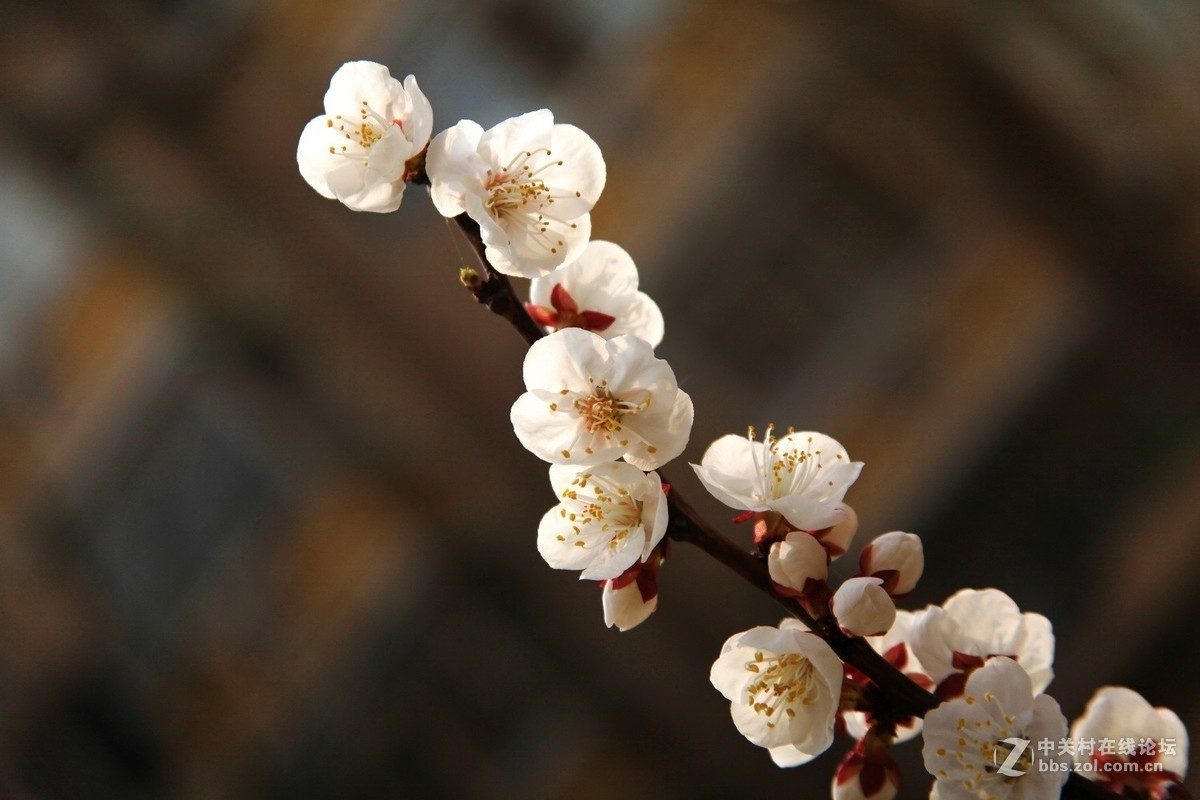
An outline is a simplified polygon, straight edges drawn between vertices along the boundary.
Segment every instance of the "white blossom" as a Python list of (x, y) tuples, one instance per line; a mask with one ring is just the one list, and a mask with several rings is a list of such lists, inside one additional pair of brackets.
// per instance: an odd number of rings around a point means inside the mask
[(925, 715), (923, 757), (925, 767), (937, 780), (937, 795), (943, 800), (1046, 800), (1059, 797), (1060, 790), (1070, 774), (1070, 757), (1053, 749), (1038, 748), (1039, 742), (1057, 742), (1066, 736), (1067, 724), (1057, 702), (1048, 695), (1035, 693), (1028, 674), (1013, 659), (994, 658), (967, 679), (964, 696), (942, 704)]
[(859, 564), (861, 575), (882, 578), (884, 588), (893, 598), (902, 598), (913, 590), (923, 572), (924, 562), (923, 547), (920, 538), (914, 534), (896, 531), (877, 536), (860, 554)]
[(776, 511), (796, 529), (814, 531), (832, 527), (846, 519), (847, 514), (840, 506), (845, 493), (861, 472), (862, 462), (851, 462), (847, 453), (837, 441), (821, 433), (792, 431), (777, 440), (770, 425), (763, 441), (756, 441), (754, 429), (750, 427), (748, 437), (726, 435), (713, 442), (704, 454), (700, 465), (692, 465), (701, 481), (712, 495), (730, 507), (757, 512)]
[(896, 618), (896, 609), (893, 601), (885, 590), (881, 579), (872, 577), (857, 577), (848, 579), (839, 586), (830, 602), (830, 608), (842, 629), (849, 634), (859, 636), (877, 636), (886, 633)]
[(453, 217), (465, 212), (479, 225), (489, 262), (503, 274), (533, 278), (546, 275), (578, 256), (590, 238), (590, 211), (602, 192), (607, 177), (601, 151), (588, 135), (574, 126), (554, 123), (552, 112), (544, 109), (508, 119), (485, 132), (478, 124), (465, 120), (436, 136), (430, 145), (426, 162), (433, 202), (442, 216)]
[(804, 596), (810, 588), (810, 582), (823, 585), (828, 576), (828, 555), (814, 536), (805, 531), (795, 531), (787, 534), (785, 539), (773, 542), (768, 554), (768, 568), (772, 581), (787, 594), (793, 596)]
[(1054, 637), (1050, 621), (1042, 615), (1030, 612), (1022, 613), (1016, 603), (1003, 592), (996, 589), (973, 590), (965, 588), (949, 598), (941, 607), (931, 606), (920, 612), (910, 634), (909, 645), (935, 683), (940, 684), (953, 675), (961, 675), (979, 666), (991, 656), (1007, 656), (1016, 660), (1031, 677), (1035, 691), (1043, 692), (1053, 678)]
[(551, 483), (561, 502), (543, 515), (538, 532), (538, 549), (548, 564), (557, 569), (581, 570), (580, 579), (604, 580), (616, 578), (637, 561), (646, 561), (667, 530), (668, 511), (661, 481), (656, 473), (646, 474), (632, 465), (619, 462), (609, 462), (589, 467), (554, 465), (549, 470)]
[(550, 463), (588, 466), (621, 458), (643, 470), (655, 469), (681, 453), (689, 438), (694, 412), (689, 395), (678, 388), (673, 371), (665, 361), (655, 358), (650, 344), (636, 337), (623, 336), (610, 340), (580, 329), (565, 329), (541, 339), (529, 348), (524, 363), (524, 380), (528, 391), (513, 404), (511, 418), (517, 437), (527, 449)]
[(530, 289), (530, 301), (526, 307), (533, 319), (550, 330), (578, 327), (593, 331), (608, 339), (627, 334), (643, 339), (655, 348), (661, 343), (664, 332), (663, 317), (658, 307), (648, 295), (638, 290), (638, 271), (631, 257), (619, 245), (601, 240), (592, 240), (576, 259), (547, 276), (533, 279)]
[(1186, 774), (1189, 744), (1187, 731), (1179, 717), (1170, 709), (1152, 706), (1139, 693), (1124, 687), (1109, 686), (1099, 689), (1090, 700), (1083, 715), (1071, 725), (1070, 738), (1074, 744), (1074, 760), (1083, 776), (1103, 784), (1118, 793), (1125, 787), (1147, 792), (1152, 797), (1162, 797), (1169, 784), (1181, 782)]
[(726, 641), (710, 673), (711, 683), (731, 704), (731, 715), (737, 729), (753, 743), (768, 749), (776, 765), (787, 767), (806, 763), (828, 748), (834, 738), (834, 723), (840, 697), (843, 674), (841, 662), (827, 643), (792, 620), (786, 620), (778, 627), (760, 626), (735, 635)]
[(367, 60), (345, 63), (334, 74), (324, 98), (325, 113), (309, 122), (301, 134), (297, 150), (297, 163), (302, 176), (321, 196), (338, 200), (355, 211), (390, 212), (399, 208), (405, 187), (406, 163), (425, 148), (432, 130), (432, 108), (412, 75), (402, 83), (392, 77), (385, 66)]

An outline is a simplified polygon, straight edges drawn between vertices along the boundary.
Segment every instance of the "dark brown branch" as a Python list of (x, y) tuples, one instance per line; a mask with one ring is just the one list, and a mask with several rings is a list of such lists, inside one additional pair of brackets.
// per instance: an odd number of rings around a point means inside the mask
[(669, 495), (670, 517), (669, 535), (674, 539), (695, 545), (770, 597), (807, 626), (821, 635), (842, 660), (860, 670), (885, 691), (894, 710), (902, 714), (921, 716), (939, 704), (938, 699), (905, 676), (890, 664), (863, 639), (844, 634), (831, 617), (814, 618), (799, 601), (782, 595), (775, 590), (764, 559), (756, 554), (742, 550), (720, 534), (701, 518), (673, 486)]
[[(675, 486), (669, 494), (669, 535), (676, 541), (688, 542), (702, 550), (773, 599), (787, 611), (824, 638), (840, 658), (866, 675), (884, 691), (894, 711), (921, 717), (939, 704), (939, 700), (893, 667), (863, 639), (845, 635), (831, 618), (816, 619), (796, 600), (779, 594), (771, 581), (765, 561), (758, 555), (741, 549), (724, 537), (699, 516), (680, 494)], [(532, 344), (545, 335), (544, 331), (530, 318), (507, 277), (495, 271), (488, 261), (478, 225), (464, 213), (454, 219), (476, 252), (483, 274), (468, 270), (462, 272), (463, 282), (479, 302), (508, 321), (528, 343)], [(1071, 774), (1060, 796), (1072, 800), (1119, 800), (1119, 796), (1077, 774)], [(1175, 800), (1191, 800), (1185, 786), (1174, 786), (1167, 795)]]
[(476, 252), (483, 274), (465, 268), (461, 274), (463, 283), (478, 301), (496, 314), (508, 320), (528, 344), (532, 344), (546, 334), (529, 316), (514, 290), (508, 277), (496, 271), (486, 258), (486, 249), (481, 237), (478, 224), (465, 214), (460, 214), (454, 219)]

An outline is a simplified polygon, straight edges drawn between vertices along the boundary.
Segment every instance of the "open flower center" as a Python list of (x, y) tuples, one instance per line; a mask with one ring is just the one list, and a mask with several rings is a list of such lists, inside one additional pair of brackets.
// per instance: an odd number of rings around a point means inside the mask
[(338, 146), (330, 146), (329, 153), (342, 155), (352, 159), (366, 161), (368, 153), (372, 146), (386, 135), (392, 125), (399, 127), (403, 133), (403, 123), (399, 120), (388, 120), (371, 108), (367, 100), (362, 100), (357, 115), (334, 115), (326, 119), (327, 127), (336, 129), (346, 142)]
[[(609, 549), (616, 550), (631, 535), (632, 531), (642, 525), (643, 502), (632, 498), (629, 490), (593, 473), (580, 473), (562, 495), (570, 509), (564, 507), (560, 513), (571, 524), (575, 547), (583, 548), (588, 546), (582, 536), (585, 529), (602, 534), (603, 541)], [(559, 541), (566, 541), (566, 536), (558, 535)]]
[(540, 148), (535, 150), (521, 151), (504, 167), (498, 170), (487, 169), (484, 187), (488, 194), (484, 204), (489, 213), (499, 221), (504, 221), (523, 229), (542, 247), (554, 254), (566, 243), (549, 229), (553, 223), (576, 227), (576, 223), (568, 223), (551, 213), (550, 207), (555, 203), (556, 197), (540, 175), (549, 169), (562, 166), (565, 162), (549, 158), (552, 154), (550, 148)]
[(747, 687), (747, 703), (759, 714), (767, 718), (767, 727), (774, 728), (782, 717), (796, 717), (796, 706), (809, 706), (818, 699), (819, 683), (815, 667), (811, 661), (801, 654), (791, 653), (769, 655), (757, 650), (753, 660), (745, 663), (745, 669), (756, 676)]
[[(780, 441), (774, 436), (774, 425), (768, 425), (761, 450), (755, 446), (751, 448), (758, 475), (758, 485), (754, 497), (761, 501), (778, 499), (784, 496), (804, 493), (817, 478), (823, 467), (820, 459), (821, 451), (813, 449), (813, 438), (809, 437), (803, 447), (797, 446), (794, 440), (788, 439), (789, 447), (781, 448)], [(748, 430), (748, 440), (755, 443), (756, 431), (751, 425)], [(789, 428), (788, 433), (793, 434), (794, 430)]]
[(618, 398), (614, 396), (607, 386), (607, 381), (602, 381), (598, 384), (594, 384), (590, 395), (574, 400), (573, 406), (589, 433), (603, 435), (607, 439), (611, 439), (613, 434), (623, 431), (622, 421), (627, 415), (636, 414), (650, 405), (650, 399), (647, 393), (643, 399)]
[(999, 773), (998, 771), (1007, 761), (1016, 746), (1008, 741), (983, 739), (976, 742), (980, 755), (982, 768), (986, 773), (997, 774), (1005, 780), (1010, 781), (1025, 774), (1032, 768), (1034, 760), (1033, 745), (1025, 745), (1014, 763), (1008, 766), (1009, 773)]

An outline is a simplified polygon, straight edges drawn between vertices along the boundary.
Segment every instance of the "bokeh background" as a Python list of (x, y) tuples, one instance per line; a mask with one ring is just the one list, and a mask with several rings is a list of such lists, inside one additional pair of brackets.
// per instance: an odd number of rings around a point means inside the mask
[[(830, 432), (868, 466), (849, 496), (868, 536), (896, 528), (919, 532), (927, 545), (928, 574), (907, 606), (939, 602), (960, 586), (998, 586), (1055, 622), (1060, 647), (1053, 693), (1074, 718), (1097, 685), (1126, 683), (1200, 727), (1200, 588), (1200, 7), (1170, 0), (743, 2), (667, 0), (123, 0), (0, 1), (0, 686), (0, 796), (7, 798), (691, 798), (822, 795), (844, 742), (810, 768), (781, 771), (736, 732), (706, 673), (727, 635), (779, 619), (778, 608), (684, 545), (662, 574), (660, 612), (627, 635), (603, 628), (597, 589), (546, 567), (533, 548), (537, 519), (553, 501), (542, 464), (517, 444), (506, 417), (520, 386), (521, 340), (471, 301), (456, 279), (470, 252), (416, 187), (396, 215), (355, 214), (312, 193), (295, 171), (294, 144), (338, 64), (363, 57), (418, 76), (442, 129), (463, 117), (488, 125), (541, 106), (590, 132), (607, 156), (609, 184), (594, 214), (595, 233), (629, 249), (667, 318), (666, 357), (697, 405), (691, 446), (664, 475), (732, 535), (745, 538), (685, 467), (715, 436), (770, 422)], [(927, 782), (908, 745), (908, 797), (923, 796)]]

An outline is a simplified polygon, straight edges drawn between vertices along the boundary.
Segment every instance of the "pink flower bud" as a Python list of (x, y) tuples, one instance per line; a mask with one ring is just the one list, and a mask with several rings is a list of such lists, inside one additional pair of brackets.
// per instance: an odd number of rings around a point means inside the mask
[(923, 572), (924, 562), (922, 542), (915, 534), (896, 531), (877, 536), (862, 552), (859, 561), (860, 575), (880, 578), (883, 582), (883, 588), (894, 598), (904, 597), (912, 591)]
[(828, 575), (828, 557), (825, 550), (814, 536), (804, 531), (789, 532), (783, 541), (776, 541), (771, 547), (768, 557), (768, 568), (772, 580), (783, 594), (800, 597), (809, 593), (813, 583), (824, 583)]
[(847, 580), (838, 588), (830, 602), (830, 607), (841, 628), (849, 634), (860, 636), (882, 635), (889, 630), (896, 618), (896, 608), (891, 598), (883, 588), (881, 579), (872, 577), (855, 577)]

